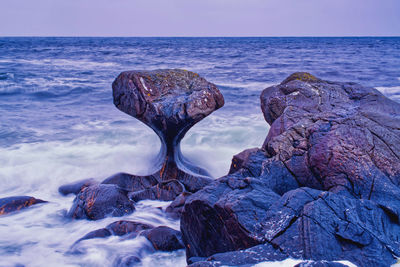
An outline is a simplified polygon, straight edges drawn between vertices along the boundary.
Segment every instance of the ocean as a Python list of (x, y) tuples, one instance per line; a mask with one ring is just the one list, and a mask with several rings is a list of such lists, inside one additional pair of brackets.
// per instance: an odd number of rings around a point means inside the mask
[[(90, 231), (103, 227), (121, 218), (107, 218), (99, 221), (71, 220), (64, 216), (72, 204), (74, 196), (63, 197), (57, 192), (60, 185), (82, 179), (92, 177), (100, 181), (115, 173), (149, 174), (160, 146), (158, 138), (147, 126), (116, 109), (113, 104), (111, 84), (120, 72), (128, 70), (146, 70), (170, 68), (180, 68), (196, 72), (218, 86), (225, 98), (225, 105), (189, 130), (182, 142), (182, 151), (185, 156), (208, 170), (216, 179), (228, 173), (231, 157), (247, 148), (261, 146), (270, 128), (262, 116), (259, 97), (263, 89), (280, 82), (293, 72), (306, 71), (324, 80), (357, 82), (365, 86), (375, 87), (388, 97), (400, 102), (400, 38), (54, 38), (9, 38), (1, 37), (0, 45), (0, 198), (18, 195), (29, 195), (49, 201), (48, 203), (0, 218), (0, 266), (112, 266), (118, 257), (134, 252), (141, 255), (143, 266), (186, 266), (184, 250), (169, 253), (163, 252), (150, 254), (142, 249), (145, 239), (124, 240), (116, 237), (83, 241), (78, 247), (71, 247), (75, 241)], [(156, 225), (166, 225), (179, 230), (179, 222), (166, 217), (158, 208), (168, 206), (168, 202), (144, 201), (137, 204), (137, 211), (121, 219), (139, 221)]]

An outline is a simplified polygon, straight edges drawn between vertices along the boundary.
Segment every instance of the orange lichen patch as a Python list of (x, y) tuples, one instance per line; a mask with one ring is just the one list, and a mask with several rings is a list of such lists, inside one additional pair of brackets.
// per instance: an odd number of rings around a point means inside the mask
[(93, 208), (93, 206), (95, 203), (96, 198), (96, 194), (92, 192), (92, 194), (87, 198), (86, 203), (88, 213), (90, 213), (92, 208)]
[(165, 160), (165, 164), (164, 162), (162, 169), (160, 171), (160, 177), (162, 177), (166, 167), (168, 160), (168, 156), (166, 156)]
[(306, 72), (296, 72), (298, 73), (294, 73), (287, 78), (282, 82), (282, 84), (287, 83), (294, 80), (299, 80), (305, 82), (317, 82), (321, 80), (311, 74)]

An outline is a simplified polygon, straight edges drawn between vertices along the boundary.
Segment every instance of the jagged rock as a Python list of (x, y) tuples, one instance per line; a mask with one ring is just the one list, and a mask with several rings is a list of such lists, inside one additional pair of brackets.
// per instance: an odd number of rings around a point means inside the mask
[(193, 263), (189, 266), (193, 267), (212, 266), (216, 267), (221, 266), (252, 266), (258, 263), (268, 261), (281, 261), (289, 257), (287, 254), (283, 253), (276, 249), (272, 245), (268, 244), (261, 244), (245, 250), (233, 251), (222, 253), (215, 254), (210, 257), (206, 259), (198, 258), (191, 258), (188, 260), (188, 264)]
[(181, 229), (188, 257), (208, 257), (214, 254), (248, 248), (260, 244), (271, 244), (275, 250), (295, 258), (333, 261), (346, 260), (364, 266), (387, 266), (395, 262), (395, 257), (399, 256), (400, 172), (400, 104), (388, 99), (376, 90), (351, 83), (326, 82), (306, 73), (295, 73), (279, 85), (268, 88), (261, 95), (262, 110), (267, 121), (272, 125), (262, 148), (247, 150), (235, 156), (228, 176), (219, 179), (191, 196), (186, 200), (181, 219)]
[(259, 226), (260, 220), (265, 216), (270, 205), (279, 199), (279, 195), (272, 191), (262, 180), (231, 175), (220, 179), (189, 197), (186, 202), (181, 219), (181, 230), (186, 247), (187, 254), (187, 258), (194, 257), (207, 257), (216, 253), (248, 248), (261, 243), (253, 234)]
[(108, 184), (100, 184), (83, 188), (74, 200), (73, 205), (69, 211), (67, 216), (77, 219), (85, 219), (96, 220), (101, 219), (107, 216), (121, 216), (129, 214), (135, 210), (134, 203), (127, 196), (127, 192), (114, 185)]
[(60, 186), (58, 190), (60, 194), (65, 195), (71, 194), (71, 193), (76, 195), (77, 194), (84, 188), (99, 183), (92, 178), (88, 178), (90, 179), (85, 179), (68, 184)]
[(143, 231), (154, 228), (151, 225), (133, 221), (120, 220), (108, 225), (107, 227), (95, 230), (87, 234), (74, 243), (76, 244), (81, 241), (89, 239), (97, 238), (101, 238), (108, 237), (112, 235), (117, 236), (123, 236), (129, 234), (129, 238), (134, 238)]
[(40, 199), (37, 199), (33, 197), (29, 196), (15, 196), (13, 197), (1, 198), (0, 201), (0, 216), (2, 215), (6, 215), (13, 212), (29, 207), (36, 204), (44, 203), (48, 202)]
[(284, 163), (288, 170), (293, 174), (300, 185), (323, 190), (345, 193), (356, 198), (372, 200), (399, 216), (400, 194), (399, 188), (400, 178), (400, 104), (387, 98), (374, 88), (366, 88), (354, 83), (344, 83), (323, 81), (307, 73), (297, 73), (292, 75), (279, 85), (265, 89), (261, 96), (261, 104), (265, 119), (272, 126), (263, 146), (269, 156)]
[[(189, 179), (193, 177), (205, 177), (209, 176), (206, 171), (194, 165), (184, 158), (180, 151), (180, 142), (188, 130), (194, 125), (217, 109), (224, 105), (224, 100), (222, 95), (214, 84), (210, 83), (195, 73), (184, 70), (176, 69), (172, 70), (136, 71), (122, 72), (113, 83), (113, 94), (115, 106), (122, 111), (138, 119), (153, 129), (160, 139), (162, 144), (160, 155), (161, 162), (157, 164), (161, 169), (153, 175), (161, 180), (182, 179)], [(203, 184), (209, 180), (199, 179)], [(182, 181), (185, 186), (193, 184)], [(196, 185), (194, 190), (199, 190)]]
[(179, 181), (175, 180), (165, 181), (161, 182), (154, 186), (150, 188), (143, 190), (129, 193), (128, 196), (133, 200), (137, 202), (138, 201), (146, 199), (154, 200), (158, 200), (169, 201), (173, 200), (184, 191), (184, 187)]
[(145, 236), (151, 243), (156, 250), (165, 251), (172, 251), (184, 248), (181, 232), (178, 231), (166, 226), (160, 226), (150, 230), (144, 231), (141, 235)]
[(191, 193), (185, 192), (184, 192), (177, 197), (176, 197), (174, 201), (166, 208), (165, 212), (169, 214), (172, 217), (176, 219), (180, 218), (183, 210), (183, 208), (187, 198), (188, 197), (192, 194)]

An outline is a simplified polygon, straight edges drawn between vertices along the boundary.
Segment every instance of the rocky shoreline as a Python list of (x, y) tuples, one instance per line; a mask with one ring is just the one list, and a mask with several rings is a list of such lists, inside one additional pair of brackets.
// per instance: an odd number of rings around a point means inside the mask
[[(123, 173), (116, 174), (99, 183), (92, 178), (59, 187), (60, 194), (77, 194), (68, 216), (73, 219), (97, 220), (110, 216), (123, 216), (134, 212), (136, 202), (146, 199), (173, 201), (166, 211), (170, 216), (181, 219), (181, 232), (163, 226), (155, 227), (137, 222), (121, 220), (89, 233), (76, 242), (92, 238), (104, 238), (114, 235), (126, 238), (145, 237), (152, 245), (150, 251), (170, 251), (186, 247), (187, 262), (192, 266), (240, 266), (290, 258), (314, 261), (311, 266), (342, 266), (335, 261), (346, 260), (361, 266), (391, 266), (400, 254), (400, 188), (400, 104), (385, 97), (375, 89), (356, 84), (325, 81), (306, 73), (294, 73), (278, 85), (265, 89), (260, 96), (262, 113), (271, 127), (262, 147), (248, 149), (233, 157), (230, 171), (226, 176), (213, 180), (206, 171), (185, 159), (180, 150), (180, 141), (192, 126), (224, 105), (224, 99), (217, 87), (195, 73), (183, 70), (123, 71), (113, 83), (114, 103), (118, 109), (140, 120), (155, 131), (162, 143), (158, 161), (154, 165), (160, 168), (156, 173), (145, 176)], [(0, 216), (44, 201), (28, 197), (0, 198)], [(140, 263), (140, 256), (130, 255), (116, 262), (116, 266), (131, 266)]]

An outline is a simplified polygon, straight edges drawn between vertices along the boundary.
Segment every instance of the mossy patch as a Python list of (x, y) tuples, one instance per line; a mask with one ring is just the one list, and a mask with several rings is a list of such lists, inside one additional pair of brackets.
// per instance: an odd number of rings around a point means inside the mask
[(282, 82), (282, 84), (287, 83), (294, 80), (299, 80), (305, 82), (317, 82), (321, 80), (311, 74), (306, 72), (297, 72), (292, 74)]

